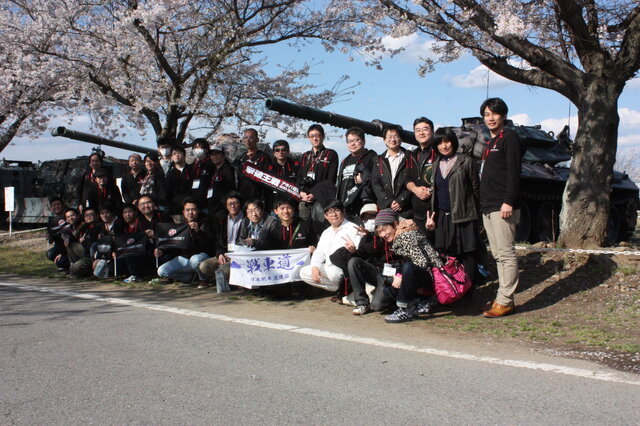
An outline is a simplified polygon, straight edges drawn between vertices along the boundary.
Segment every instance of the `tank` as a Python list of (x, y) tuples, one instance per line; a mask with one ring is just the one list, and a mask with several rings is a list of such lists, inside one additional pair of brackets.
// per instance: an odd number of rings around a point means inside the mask
[[(517, 241), (533, 243), (541, 241), (555, 241), (559, 234), (559, 216), (564, 188), (569, 175), (569, 168), (567, 164), (571, 159), (571, 142), (568, 125), (557, 136), (552, 132), (545, 132), (538, 126), (526, 126), (516, 125), (508, 119), (505, 125), (513, 129), (525, 144), (526, 148), (523, 159), (520, 187), (521, 211), (521, 219), (516, 236)], [(640, 206), (638, 188), (625, 172), (614, 171), (607, 234), (609, 244), (629, 239), (635, 229), (637, 217), (637, 211)], [(355, 126), (362, 128), (364, 132), (373, 136), (381, 136), (383, 128), (390, 123), (381, 120), (365, 121), (276, 99), (267, 99), (265, 107), (278, 113), (346, 129)], [(479, 161), (485, 148), (485, 144), (490, 138), (489, 131), (481, 117), (463, 118), (461, 126), (450, 126), (460, 139), (460, 149), (470, 154)], [(417, 145), (413, 132), (404, 129), (403, 141), (413, 145)]]

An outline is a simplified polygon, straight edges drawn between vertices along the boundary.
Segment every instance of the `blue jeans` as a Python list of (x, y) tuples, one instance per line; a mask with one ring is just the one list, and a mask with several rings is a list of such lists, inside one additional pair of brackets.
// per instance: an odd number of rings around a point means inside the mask
[(210, 256), (205, 253), (199, 253), (188, 258), (181, 256), (176, 257), (160, 266), (157, 272), (160, 277), (172, 278), (172, 279), (183, 282), (188, 282), (192, 280), (194, 274), (197, 273), (200, 280), (204, 281), (208, 278), (199, 271), (198, 266)]

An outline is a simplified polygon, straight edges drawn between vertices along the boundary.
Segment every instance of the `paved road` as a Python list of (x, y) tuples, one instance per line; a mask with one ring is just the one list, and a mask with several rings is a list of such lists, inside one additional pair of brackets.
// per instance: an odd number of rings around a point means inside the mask
[[(640, 424), (640, 377), (608, 372), (597, 366), (591, 366), (616, 381), (598, 380), (538, 369), (507, 366), (478, 357), (442, 356), (422, 352), (411, 346), (381, 344), (379, 340), (323, 334), (319, 329), (278, 327), (209, 312), (200, 316), (192, 311), (150, 309), (141, 304), (129, 306), (102, 300), (89, 300), (58, 293), (43, 284), (44, 292), (0, 282), (0, 424), (281, 424), (286, 423), (329, 424)], [(495, 346), (494, 355), (500, 356), (500, 346)], [(563, 359), (554, 359), (555, 364), (562, 366)], [(530, 362), (543, 366), (539, 358)], [(569, 373), (573, 364), (567, 360)]]

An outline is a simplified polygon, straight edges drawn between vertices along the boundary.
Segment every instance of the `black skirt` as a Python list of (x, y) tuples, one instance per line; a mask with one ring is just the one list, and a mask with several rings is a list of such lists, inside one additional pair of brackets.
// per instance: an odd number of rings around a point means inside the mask
[(438, 211), (437, 215), (435, 233), (435, 248), (439, 251), (453, 256), (465, 253), (473, 252), (477, 249), (479, 240), (479, 232), (477, 220), (475, 220), (459, 223), (453, 223), (451, 214), (443, 211)]

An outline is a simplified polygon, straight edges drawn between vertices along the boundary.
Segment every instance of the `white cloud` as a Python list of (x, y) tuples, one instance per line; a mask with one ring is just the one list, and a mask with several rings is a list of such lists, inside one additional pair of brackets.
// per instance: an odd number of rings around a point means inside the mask
[(518, 84), (501, 76), (491, 71), (483, 65), (480, 65), (470, 71), (469, 73), (461, 75), (449, 76), (445, 77), (445, 81), (447, 81), (453, 86), (459, 88), (479, 88), (487, 86), (487, 77), (489, 80), (489, 87), (503, 87)]
[(640, 134), (629, 134), (631, 135), (619, 136), (618, 139), (618, 146), (620, 147), (622, 146), (627, 147), (636, 146), (640, 146)]
[(620, 108), (618, 111), (620, 119), (620, 128), (624, 130), (636, 129), (640, 128), (640, 111), (633, 110), (628, 108)]
[(508, 118), (512, 120), (515, 124), (522, 125), (530, 125), (530, 118), (527, 113), (523, 113), (521, 114), (509, 115)]
[(571, 132), (570, 138), (574, 138), (578, 125), (578, 120), (577, 115), (575, 115), (568, 118), (551, 118), (543, 120), (540, 123), (542, 129), (546, 131), (553, 131), (556, 135), (562, 131), (565, 125), (569, 124)]

